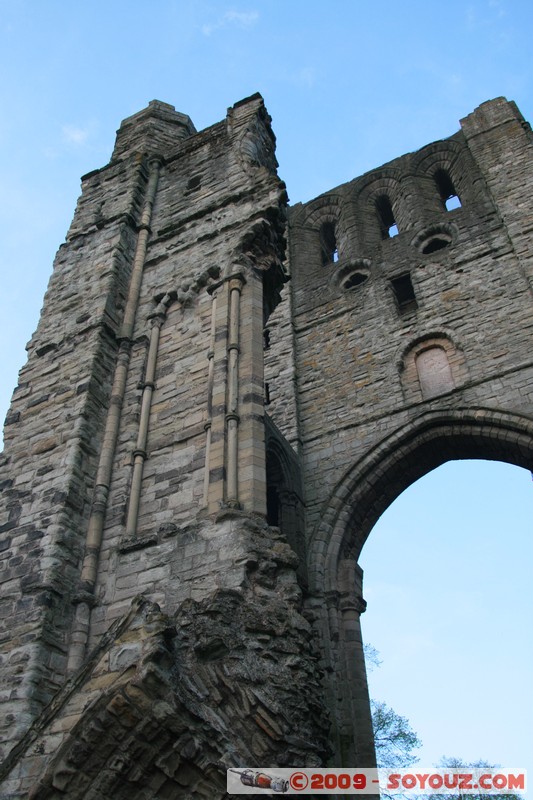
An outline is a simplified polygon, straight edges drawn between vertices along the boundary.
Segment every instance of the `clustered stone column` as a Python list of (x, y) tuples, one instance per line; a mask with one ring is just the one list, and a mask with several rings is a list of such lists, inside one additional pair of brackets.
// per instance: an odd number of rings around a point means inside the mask
[(227, 469), (226, 502), (227, 506), (239, 507), (238, 484), (238, 434), (239, 416), (238, 412), (239, 398), (239, 332), (240, 310), (240, 298), (243, 282), (242, 276), (237, 276), (230, 279), (229, 284), (229, 297), (230, 303), (228, 353), (228, 396), (226, 418), (227, 440)]
[(215, 363), (214, 359), (215, 355), (216, 320), (217, 306), (217, 288), (215, 287), (211, 292), (212, 299), (211, 312), (211, 323), (210, 344), (207, 356), (209, 364), (208, 371), (207, 414), (205, 426), (206, 436), (205, 466), (204, 479), (204, 488), (203, 501), (204, 507), (208, 505), (210, 473), (211, 442), (212, 438), (213, 402), (214, 371)]
[(224, 507), (240, 508), (239, 489), (239, 449), (238, 432), (240, 417), (239, 372), (240, 350), (240, 313), (241, 293), (246, 280), (241, 273), (233, 273), (211, 289), (213, 297), (211, 339), (209, 352), (208, 405), (206, 428), (206, 467), (204, 493), (208, 510), (215, 513)]
[(368, 689), (360, 617), (365, 612), (367, 604), (362, 595), (363, 570), (351, 559), (341, 560), (339, 572), (339, 584), (338, 617), (341, 661), (338, 667), (338, 683), (342, 699), (339, 709), (339, 726), (341, 751), (344, 763), (359, 763), (371, 766), (375, 765), (373, 730), (368, 695)]
[(75, 598), (76, 607), (69, 651), (68, 671), (73, 672), (83, 664), (89, 634), (91, 609), (94, 602), (94, 591), (112, 473), (113, 462), (118, 435), (129, 364), (135, 320), (141, 287), (153, 208), (157, 189), (161, 162), (158, 157), (149, 161), (149, 172), (144, 204), (142, 212), (123, 321), (119, 333), (120, 344), (97, 473), (80, 580), (80, 590)]
[(153, 391), (155, 387), (155, 379), (157, 358), (161, 329), (165, 320), (168, 307), (172, 298), (167, 294), (158, 305), (151, 318), (150, 340), (146, 368), (145, 380), (143, 384), (139, 428), (135, 449), (133, 455), (133, 470), (126, 526), (126, 538), (132, 538), (136, 537), (144, 465), (147, 455), (146, 451), (149, 421)]

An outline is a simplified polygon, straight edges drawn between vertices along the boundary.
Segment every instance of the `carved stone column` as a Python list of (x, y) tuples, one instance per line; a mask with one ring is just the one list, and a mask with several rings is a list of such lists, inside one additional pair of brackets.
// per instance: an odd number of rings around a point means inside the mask
[(150, 226), (160, 173), (161, 159), (156, 157), (150, 159), (147, 185), (140, 222), (123, 320), (119, 333), (120, 347), (115, 369), (113, 384), (106, 421), (102, 447), (97, 469), (91, 514), (89, 519), (85, 550), (82, 563), (79, 590), (75, 598), (75, 612), (68, 661), (68, 671), (72, 672), (80, 667), (84, 660), (90, 629), (90, 620), (101, 547), (115, 452), (120, 423), (131, 352), (131, 347), (149, 237), (151, 230)]
[(216, 513), (223, 508), (230, 507), (264, 515), (266, 511), (266, 489), (263, 376), (263, 287), (261, 275), (249, 269), (246, 276), (241, 272), (233, 272), (212, 290), (217, 296), (213, 300), (213, 327), (209, 355), (209, 378), (207, 423), (206, 491), (204, 495), (209, 513)]
[(340, 597), (339, 602), (339, 638), (341, 662), (339, 671), (342, 676), (338, 687), (341, 700), (339, 711), (339, 738), (343, 765), (370, 768), (376, 766), (373, 731), (360, 620), (360, 616), (366, 610), (367, 604), (362, 595), (363, 571), (355, 561), (348, 559), (340, 563), (339, 574)]

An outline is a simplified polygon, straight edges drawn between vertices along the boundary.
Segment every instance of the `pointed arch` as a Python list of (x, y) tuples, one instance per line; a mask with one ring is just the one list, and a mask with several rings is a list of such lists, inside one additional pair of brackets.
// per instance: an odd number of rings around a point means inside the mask
[(333, 738), (336, 744), (338, 762), (344, 765), (356, 763), (372, 764), (373, 736), (360, 619), (366, 607), (362, 589), (362, 571), (357, 562), (362, 547), (379, 516), (401, 492), (417, 479), (448, 460), (470, 458), (505, 461), (530, 469), (533, 465), (533, 417), (479, 407), (443, 410), (424, 413), (386, 437), (348, 471), (331, 494), (309, 544), (309, 593), (308, 606), (315, 616), (315, 626), (320, 637), (327, 673), (326, 686), (333, 717)]
[(309, 551), (309, 573), (311, 586), (320, 592), (331, 591), (337, 584), (339, 564), (345, 558), (356, 560), (372, 527), (380, 515), (405, 488), (431, 470), (450, 460), (472, 458), (503, 461), (530, 469), (533, 465), (533, 417), (484, 407), (463, 408), (435, 411), (429, 410), (385, 438), (351, 468), (337, 485), (325, 506), (319, 523), (312, 536)]

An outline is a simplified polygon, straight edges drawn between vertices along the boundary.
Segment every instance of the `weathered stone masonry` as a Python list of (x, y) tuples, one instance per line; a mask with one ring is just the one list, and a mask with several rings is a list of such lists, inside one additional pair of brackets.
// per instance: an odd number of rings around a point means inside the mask
[(223, 798), (226, 766), (321, 764), (372, 766), (374, 755), (359, 618), (365, 608), (358, 554), (379, 513), (412, 481), (450, 458), (484, 457), (532, 467), (532, 212), (531, 132), (513, 103), (498, 99), (484, 104), (461, 122), (461, 131), (290, 210), (277, 167), (269, 118), (258, 95), (234, 105), (223, 121), (197, 134), (189, 118), (158, 101), (122, 123), (110, 164), (84, 177), (76, 215), (55, 263), (41, 318), (6, 421), (6, 448), (2, 457), (0, 715), (2, 798)]

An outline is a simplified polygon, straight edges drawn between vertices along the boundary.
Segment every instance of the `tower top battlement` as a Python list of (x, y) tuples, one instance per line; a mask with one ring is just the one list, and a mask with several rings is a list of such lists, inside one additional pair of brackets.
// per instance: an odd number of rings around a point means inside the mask
[(123, 120), (117, 132), (117, 137), (112, 156), (113, 161), (124, 156), (130, 150), (146, 151), (163, 151), (175, 145), (176, 141), (194, 135), (197, 131), (190, 117), (176, 110), (174, 106), (158, 100), (151, 100), (147, 107)]

